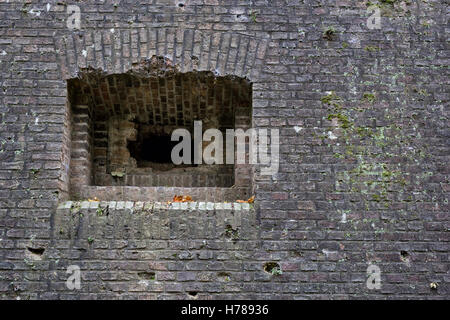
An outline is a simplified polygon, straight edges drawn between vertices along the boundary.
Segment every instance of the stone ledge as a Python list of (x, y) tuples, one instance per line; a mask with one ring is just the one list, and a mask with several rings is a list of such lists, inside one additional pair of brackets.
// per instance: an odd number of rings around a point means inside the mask
[[(239, 199), (245, 200), (251, 197), (248, 188), (230, 188), (208, 187), (143, 187), (121, 186), (85, 186), (75, 198), (76, 200), (85, 199), (92, 199), (96, 198), (102, 201), (107, 201), (112, 202), (116, 201), (149, 202), (164, 202), (171, 201), (175, 195), (190, 195), (195, 201), (202, 202), (233, 202)], [(69, 201), (74, 199), (65, 199)]]
[(131, 201), (66, 201), (60, 203), (57, 209), (60, 210), (77, 208), (82, 209), (93, 209), (104, 208), (121, 210), (125, 209), (132, 210), (144, 210), (148, 211), (155, 210), (185, 210), (194, 211), (192, 210), (209, 211), (228, 210), (239, 211), (241, 210), (248, 211), (253, 208), (253, 204), (236, 202), (194, 202), (196, 201), (188, 202), (153, 202)]
[(143, 202), (121, 201), (67, 201), (59, 204), (54, 219), (53, 237), (57, 239), (70, 239), (74, 244), (80, 241), (90, 241), (87, 239), (108, 240), (117, 239), (132, 240), (170, 240), (181, 239), (185, 240), (206, 239), (227, 240), (233, 243), (244, 240), (256, 240), (258, 233), (258, 225), (253, 204), (246, 203), (208, 202)]

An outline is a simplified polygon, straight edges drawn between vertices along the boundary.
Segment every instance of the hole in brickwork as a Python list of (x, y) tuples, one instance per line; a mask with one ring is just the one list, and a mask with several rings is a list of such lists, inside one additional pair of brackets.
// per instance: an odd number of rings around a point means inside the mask
[(409, 253), (406, 251), (402, 250), (401, 252), (400, 250), (400, 259), (404, 262), (409, 262), (409, 257), (410, 259)]
[(39, 261), (43, 259), (43, 255), (45, 251), (45, 248), (37, 247), (39, 248), (31, 247), (27, 247), (26, 250), (27, 248), (25, 255), (27, 259)]
[(198, 292), (194, 291), (189, 291), (188, 294), (189, 296), (195, 298), (197, 296)]
[[(252, 85), (248, 80), (233, 76), (220, 77), (211, 72), (196, 72), (180, 73), (168, 58), (154, 57), (139, 64), (131, 71), (121, 74), (104, 74), (100, 71), (89, 69), (81, 70), (79, 78), (68, 80), (68, 101), (67, 148), (63, 153), (63, 162), (68, 168), (67, 188), (72, 199), (86, 198), (85, 191), (89, 186), (130, 187), (231, 188), (247, 193), (252, 189), (252, 166), (248, 164), (223, 163), (219, 164), (208, 164), (204, 162), (194, 164), (194, 156), (196, 124), (201, 123), (200, 138), (196, 154), (202, 153), (211, 142), (202, 140), (203, 134), (209, 129), (216, 129), (222, 134), (224, 146), (223, 159), (225, 159), (228, 151), (225, 147), (226, 131), (230, 129), (250, 129), (252, 121)], [(174, 146), (182, 141), (171, 141), (172, 133), (178, 129), (188, 132), (191, 138), (190, 151), (190, 163), (174, 164), (171, 154)], [(103, 198), (98, 193), (90, 198), (96, 197)], [(236, 145), (234, 155), (236, 160)]]
[(155, 272), (139, 272), (138, 275), (139, 278), (145, 280), (155, 280), (156, 278)]
[(219, 281), (223, 281), (226, 282), (231, 281), (231, 274), (227, 272), (220, 272), (217, 274)]
[(229, 224), (225, 226), (225, 236), (229, 239), (230, 239), (234, 242), (236, 242), (239, 238), (239, 230), (238, 228), (234, 228), (230, 225)]
[(268, 262), (264, 264), (263, 269), (266, 272), (272, 274), (276, 272), (277, 270), (281, 270), (280, 265), (278, 263), (274, 262)]
[(41, 256), (45, 252), (45, 248), (35, 248), (27, 247), (27, 249), (30, 253)]

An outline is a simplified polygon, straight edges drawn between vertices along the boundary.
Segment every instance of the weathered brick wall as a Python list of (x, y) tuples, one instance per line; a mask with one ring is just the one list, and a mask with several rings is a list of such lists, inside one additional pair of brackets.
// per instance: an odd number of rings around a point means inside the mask
[[(273, 298), (294, 299), (325, 298), (449, 298), (449, 203), (448, 57), (445, 1), (378, 1), (382, 12), (381, 29), (367, 29), (366, 1), (281, 0), (277, 1), (158, 0), (126, 1), (9, 1), (0, 4), (0, 296), (8, 299), (71, 298)], [(280, 129), (280, 168), (276, 176), (261, 176), (259, 166), (254, 167), (252, 187), (256, 197), (254, 207), (236, 211), (216, 198), (228, 190), (205, 190), (206, 197), (196, 190), (199, 200), (219, 202), (196, 204), (192, 210), (152, 203), (174, 196), (151, 189), (115, 187), (118, 202), (63, 202), (68, 198), (70, 114), (66, 80), (75, 78), (82, 68), (91, 67), (110, 75), (138, 69), (141, 62), (154, 56), (166, 57), (183, 72), (209, 71), (218, 76), (234, 75), (252, 81), (253, 127)], [(79, 265), (82, 273), (81, 289), (70, 291), (65, 285), (68, 265)], [(81, 31), (67, 28), (67, 6), (74, 4), (81, 8)], [(366, 287), (367, 269), (371, 263), (381, 270), (381, 288), (371, 290)], [(230, 219), (238, 213), (243, 224), (239, 227), (222, 222), (223, 217)], [(269, 261), (278, 263), (283, 274), (269, 273)], [(135, 194), (150, 191), (147, 203), (130, 202), (143, 199)]]

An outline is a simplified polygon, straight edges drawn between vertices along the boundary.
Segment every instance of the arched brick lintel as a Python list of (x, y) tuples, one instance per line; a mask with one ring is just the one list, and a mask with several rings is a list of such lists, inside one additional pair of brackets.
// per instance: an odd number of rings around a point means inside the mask
[(135, 29), (116, 29), (74, 32), (55, 38), (55, 45), (59, 60), (60, 69), (63, 80), (77, 77), (79, 70), (89, 67), (101, 70), (107, 74), (114, 74), (128, 72), (145, 59), (149, 59), (153, 56), (160, 56), (170, 59), (178, 68), (180, 72), (201, 71), (210, 71), (219, 76), (232, 75), (248, 79), (253, 82), (258, 81), (268, 46), (269, 40), (236, 33), (224, 32), (213, 32), (188, 29), (160, 28), (139, 28)]

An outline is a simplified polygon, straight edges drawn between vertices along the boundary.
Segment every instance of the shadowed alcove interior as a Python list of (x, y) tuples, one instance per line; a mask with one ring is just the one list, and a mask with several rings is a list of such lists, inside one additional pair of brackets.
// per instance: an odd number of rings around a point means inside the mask
[[(247, 164), (187, 164), (175, 165), (171, 159), (171, 150), (179, 141), (171, 141), (172, 132), (176, 129), (186, 129), (194, 138), (194, 121), (202, 121), (202, 131), (213, 128), (222, 131), (224, 138), (226, 129), (239, 129), (248, 130), (251, 126), (251, 112), (252, 86), (248, 80), (233, 76), (218, 77), (211, 72), (198, 72), (180, 73), (172, 69), (157, 73), (131, 72), (120, 74), (104, 74), (96, 70), (83, 70), (78, 78), (68, 80), (68, 101), (70, 120), (70, 164), (69, 183), (70, 197), (74, 199), (83, 198), (85, 187), (128, 187), (233, 188), (244, 189), (248, 192), (251, 188), (251, 166)], [(203, 148), (210, 143), (203, 141)]]

